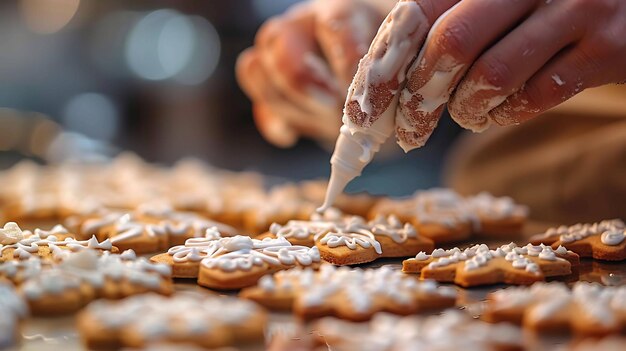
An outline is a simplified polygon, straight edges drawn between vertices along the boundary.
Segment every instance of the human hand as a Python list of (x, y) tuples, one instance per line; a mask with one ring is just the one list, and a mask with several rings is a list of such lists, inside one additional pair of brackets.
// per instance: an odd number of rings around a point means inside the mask
[[(384, 11), (372, 6), (365, 0), (313, 0), (296, 5), (283, 15), (268, 20), (257, 33), (255, 45), (242, 53), (237, 63), (237, 77), (240, 85), (252, 101), (255, 121), (262, 135), (269, 141), (279, 146), (287, 147), (295, 143), (301, 134), (325, 141), (334, 141), (339, 132), (341, 110), (347, 88), (355, 72), (359, 60), (367, 51), (370, 42), (390, 5), (383, 6)], [(394, 5), (388, 0), (382, 0), (387, 3)]]
[[(478, 1), (466, 0), (458, 3), (437, 20), (430, 30), (428, 37), (417, 58), (409, 70), (406, 86), (400, 94), (397, 112), (398, 127), (397, 134), (408, 144), (404, 150), (422, 146), (435, 128), (445, 104), (454, 120), (462, 126), (477, 132), (485, 130), (493, 122), (500, 125), (518, 124), (536, 116), (587, 88), (626, 80), (626, 2), (618, 0), (550, 0), (516, 1), (506, 0)], [(426, 0), (417, 2), (422, 8), (433, 5)]]

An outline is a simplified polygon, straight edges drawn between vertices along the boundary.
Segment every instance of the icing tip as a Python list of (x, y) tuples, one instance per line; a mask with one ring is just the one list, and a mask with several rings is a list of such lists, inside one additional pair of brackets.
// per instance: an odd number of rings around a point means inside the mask
[(328, 205), (327, 204), (323, 204), (323, 205), (317, 208), (316, 211), (318, 214), (322, 214), (328, 209)]

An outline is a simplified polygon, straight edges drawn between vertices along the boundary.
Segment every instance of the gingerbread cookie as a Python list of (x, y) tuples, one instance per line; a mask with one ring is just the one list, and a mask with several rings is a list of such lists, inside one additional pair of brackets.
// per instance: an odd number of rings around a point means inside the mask
[(317, 204), (304, 200), (301, 196), (297, 187), (291, 183), (273, 188), (251, 207), (243, 212), (243, 227), (248, 233), (258, 234), (266, 232), (272, 223), (284, 223), (292, 219), (307, 219), (315, 210)]
[(442, 314), (423, 318), (415, 316), (401, 317), (385, 314), (377, 314), (369, 324), (357, 324), (330, 318), (322, 319), (313, 326), (313, 334), (317, 336), (320, 343), (333, 350), (361, 350), (384, 351), (419, 350), (488, 350), (494, 351), (507, 350), (524, 350), (524, 344), (521, 331), (516, 327), (506, 323), (490, 324), (474, 319), (467, 314), (460, 311), (447, 311)]
[(612, 261), (619, 261), (626, 260), (626, 226), (622, 220), (618, 219), (614, 219), (591, 224), (578, 224), (571, 226), (561, 226), (557, 228), (550, 228), (545, 233), (536, 235), (531, 238), (531, 242), (547, 244), (553, 247), (563, 246), (570, 250), (575, 252), (582, 257), (592, 257), (596, 259)]
[(487, 193), (481, 193), (475, 196), (465, 198), (451, 189), (435, 189), (418, 191), (412, 197), (405, 199), (382, 199), (370, 210), (370, 218), (380, 214), (394, 214), (404, 221), (412, 223), (421, 234), (433, 240), (437, 244), (456, 242), (469, 239), (473, 234), (493, 237), (512, 236), (519, 235), (527, 218), (528, 212), (527, 207), (515, 203), (510, 197), (495, 197)]
[(102, 240), (108, 239), (121, 250), (131, 249), (139, 254), (163, 251), (172, 246), (184, 243), (186, 239), (203, 236), (207, 228), (218, 227), (224, 235), (235, 235), (237, 230), (224, 224), (212, 221), (190, 213), (177, 212), (166, 206), (160, 207), (151, 205), (141, 207), (133, 212), (111, 212), (105, 211), (100, 214), (84, 217), (70, 217), (67, 222), (72, 226), (77, 228), (77, 232), (83, 237), (89, 237), (94, 235)]
[(293, 310), (294, 314), (303, 319), (310, 319), (331, 316), (354, 321), (362, 321), (370, 319), (377, 312), (384, 311), (404, 315), (450, 307), (456, 303), (456, 290), (449, 287), (440, 287), (433, 281), (420, 282), (413, 278), (385, 267), (365, 270), (359, 269), (337, 268), (331, 265), (322, 265), (317, 273), (309, 268), (297, 268), (262, 277), (257, 286), (244, 289), (240, 293), (240, 297), (252, 300), (270, 309)]
[(29, 313), (27, 304), (24, 301), (21, 296), (18, 295), (12, 286), (4, 283), (0, 283), (0, 309), (3, 311), (0, 314), (0, 348), (4, 349), (14, 345), (18, 342), (21, 337), (20, 332), (20, 326), (22, 321), (26, 318)]
[(544, 280), (549, 277), (562, 277), (572, 274), (572, 266), (578, 266), (578, 255), (562, 247), (555, 249), (545, 245), (535, 246), (531, 244), (520, 247), (513, 243), (491, 250), (484, 244), (476, 245), (464, 250), (454, 248), (449, 250), (437, 249), (430, 254), (423, 252), (418, 253), (416, 257), (403, 261), (403, 273), (418, 273), (424, 279), (432, 279), (442, 282), (453, 282), (464, 287), (501, 283), (525, 285)]
[(215, 254), (221, 246), (222, 242), (218, 241), (223, 237), (216, 227), (206, 229), (204, 237), (187, 239), (184, 244), (171, 247), (166, 253), (159, 254), (152, 257), (150, 261), (166, 264), (172, 268), (172, 276), (176, 278), (197, 278), (199, 273), (200, 261), (204, 258)]
[(262, 239), (266, 237), (275, 238), (281, 237), (286, 239), (294, 245), (310, 246), (309, 247), (315, 246), (315, 236), (331, 229), (337, 226), (346, 226), (352, 217), (345, 216), (338, 210), (332, 208), (321, 214), (315, 213), (311, 215), (309, 220), (290, 220), (283, 225), (276, 223), (272, 223), (268, 232), (260, 235), (256, 238)]
[(136, 211), (140, 219), (149, 222), (156, 223), (164, 227), (168, 235), (168, 247), (184, 244), (186, 239), (203, 237), (207, 229), (211, 228), (215, 228), (220, 232), (222, 236), (233, 236), (239, 233), (235, 228), (226, 224), (205, 218), (190, 212), (175, 211), (172, 207), (163, 204), (151, 205), (147, 204), (139, 207)]
[(503, 236), (509, 238), (521, 234), (524, 225), (528, 216), (529, 211), (527, 206), (516, 204), (512, 198), (508, 197), (496, 197), (486, 192), (482, 192), (477, 195), (466, 197), (466, 204), (470, 212), (474, 213), (478, 218), (479, 224), (479, 228), (475, 228), (476, 233), (484, 236), (497, 238)]
[[(366, 193), (359, 193), (349, 194), (344, 192), (337, 197), (333, 206), (344, 213), (361, 216), (365, 217), (377, 202), (378, 198)], [(328, 185), (327, 180), (313, 180), (311, 181), (301, 181), (298, 185), (303, 198), (312, 203), (317, 204), (323, 203)]]
[(240, 345), (263, 340), (263, 331), (267, 321), (266, 313), (253, 303), (233, 298), (213, 296), (196, 293), (179, 293), (169, 298), (156, 295), (136, 296), (113, 302), (101, 300), (91, 304), (79, 314), (77, 326), (85, 346), (91, 349), (108, 349), (125, 347), (132, 348), (143, 348), (152, 343), (189, 344), (206, 348)]
[(371, 210), (370, 218), (380, 214), (394, 214), (404, 221), (412, 223), (422, 235), (432, 240), (437, 244), (462, 241), (470, 238), (474, 227), (478, 227), (479, 223), (476, 215), (469, 211), (462, 197), (451, 190), (445, 189), (432, 189), (430, 190), (417, 192), (409, 199), (392, 200), (388, 199), (381, 202)]
[(354, 216), (350, 217), (343, 223), (315, 235), (314, 240), (322, 258), (327, 261), (339, 265), (349, 265), (370, 262), (378, 258), (389, 257), (407, 257), (421, 251), (428, 251), (435, 247), (432, 241), (418, 234), (417, 230), (410, 224), (400, 222), (396, 216), (385, 217), (381, 215), (368, 222), (361, 217)]
[(253, 285), (265, 274), (269, 274), (297, 266), (306, 266), (316, 267), (321, 260), (319, 250), (315, 247), (295, 246), (283, 238), (272, 239), (266, 238), (262, 240), (252, 239), (246, 236), (235, 236), (227, 238), (222, 238), (214, 242), (215, 248), (201, 261), (198, 279), (198, 284), (209, 288), (226, 290), (231, 289), (238, 289)]
[(95, 298), (103, 298), (114, 299), (147, 292), (156, 292), (167, 295), (173, 293), (173, 286), (170, 277), (170, 270), (166, 265), (154, 264), (143, 258), (139, 258), (131, 251), (126, 251), (120, 255), (107, 252), (100, 254), (94, 250), (83, 250), (78, 252), (64, 251), (62, 261), (56, 264), (33, 257), (27, 260), (0, 263), (0, 276), (18, 285), (18, 289), (28, 302), (33, 315), (62, 315), (77, 311)]
[(523, 325), (524, 328), (536, 333), (544, 334), (554, 333), (571, 332), (579, 336), (603, 336), (621, 333), (626, 327), (626, 287), (604, 287), (595, 283), (577, 282), (571, 291), (565, 284), (558, 283), (536, 284), (530, 287), (511, 287), (488, 294), (486, 309), (483, 318), (488, 321), (493, 322), (505, 321)]
[(48, 258), (54, 258), (60, 255), (65, 251), (78, 251), (88, 249), (95, 249), (101, 251), (105, 251), (118, 252), (117, 248), (113, 246), (109, 240), (98, 241), (94, 236), (87, 240), (76, 240), (72, 236), (63, 226), (57, 225), (53, 229), (48, 231), (37, 229), (33, 232), (29, 231), (22, 231), (16, 223), (8, 221), (0, 231), (0, 262), (3, 262), (16, 259), (25, 260), (33, 256)]

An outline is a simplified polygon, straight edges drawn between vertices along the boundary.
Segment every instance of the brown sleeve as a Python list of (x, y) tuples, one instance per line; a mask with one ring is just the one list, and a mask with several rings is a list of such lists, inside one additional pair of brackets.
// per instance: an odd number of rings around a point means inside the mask
[(484, 133), (464, 136), (455, 146), (446, 166), (445, 175), (447, 184), (465, 195), (485, 190), (498, 195), (508, 195), (520, 202), (530, 206), (532, 218), (537, 220), (564, 223), (599, 220), (609, 218), (626, 218), (626, 86), (607, 86), (586, 91), (575, 98), (547, 112), (542, 116), (519, 126), (494, 128)]

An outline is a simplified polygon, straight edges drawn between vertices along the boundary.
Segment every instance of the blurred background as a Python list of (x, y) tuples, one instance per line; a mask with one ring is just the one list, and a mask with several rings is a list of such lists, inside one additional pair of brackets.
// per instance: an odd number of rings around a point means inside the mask
[[(0, 3), (0, 165), (4, 169), (24, 158), (51, 163), (72, 159), (92, 161), (105, 159), (125, 150), (133, 151), (148, 161), (169, 164), (183, 157), (194, 156), (217, 166), (233, 170), (255, 170), (273, 176), (295, 180), (328, 177), (331, 145), (321, 146), (310, 140), (302, 140), (292, 149), (279, 149), (263, 140), (253, 124), (250, 103), (235, 82), (234, 66), (239, 53), (252, 44), (256, 30), (267, 18), (282, 12), (296, 0), (175, 1), (67, 0), (5, 0)], [(445, 117), (428, 145), (405, 156), (400, 149), (376, 160), (349, 189), (396, 195), (408, 194), (419, 188), (439, 185), (442, 158), (460, 130)]]

